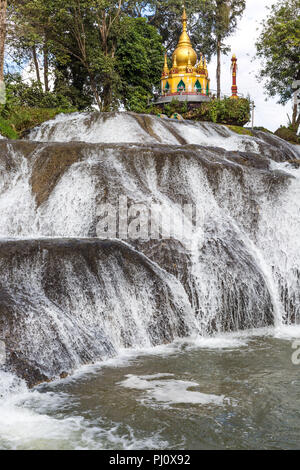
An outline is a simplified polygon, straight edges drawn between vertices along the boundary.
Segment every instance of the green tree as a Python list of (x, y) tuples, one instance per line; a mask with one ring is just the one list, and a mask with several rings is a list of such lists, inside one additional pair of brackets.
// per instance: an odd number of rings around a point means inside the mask
[(50, 62), (49, 42), (47, 36), (45, 25), (47, 24), (47, 18), (46, 11), (43, 4), (40, 0), (31, 0), (27, 1), (21, 0), (8, 0), (8, 14), (9, 24), (7, 42), (9, 48), (13, 49), (15, 62), (19, 64), (26, 62), (32, 63), (36, 74), (36, 80), (42, 89), (42, 82), (40, 62), (43, 64), (43, 79), (45, 92), (49, 92), (49, 70)]
[(100, 111), (107, 111), (118, 107), (122, 101), (128, 109), (135, 109), (138, 103), (143, 107), (152, 91), (152, 85), (158, 85), (162, 64), (162, 49), (161, 40), (155, 28), (148, 25), (144, 18), (128, 18), (129, 14), (140, 16), (135, 10), (139, 2), (119, 0), (14, 0), (11, 4), (11, 15), (15, 27), (15, 31), (11, 41), (17, 48), (19, 58), (30, 57), (34, 59), (37, 81), (40, 82), (39, 70), (37, 56), (44, 56), (44, 70), (49, 69), (49, 62), (54, 70), (56, 92), (66, 94), (75, 106), (81, 109), (90, 104), (89, 96), (91, 91)]
[(14, 20), (21, 25), (26, 23), (38, 34), (44, 38), (44, 69), (47, 73), (49, 66), (49, 55), (55, 56), (56, 61), (63, 65), (71, 57), (81, 64), (89, 80), (89, 85), (93, 93), (96, 102), (101, 110), (106, 110), (111, 107), (113, 100), (113, 90), (118, 78), (114, 70), (116, 35), (124, 1), (100, 0), (14, 0), (13, 4)]
[(121, 99), (127, 110), (140, 112), (146, 109), (148, 101), (152, 96), (154, 87), (159, 87), (161, 72), (164, 60), (164, 52), (160, 35), (158, 33), (156, 28), (148, 24), (146, 18), (132, 18), (126, 17), (121, 22), (121, 27), (116, 52), (116, 56), (117, 62), (116, 67), (121, 80)]
[[(265, 88), (269, 96), (279, 96), (279, 103), (284, 104), (288, 102), (293, 96), (293, 92), (292, 85), (294, 81), (300, 79), (300, 7), (299, 0), (280, 0), (271, 7), (269, 16), (262, 24), (262, 32), (256, 44), (258, 57), (262, 60), (262, 66), (259, 75), (261, 79), (266, 79)], [(294, 102), (292, 122), (292, 126), (297, 133), (300, 123), (300, 115), (297, 103)]]

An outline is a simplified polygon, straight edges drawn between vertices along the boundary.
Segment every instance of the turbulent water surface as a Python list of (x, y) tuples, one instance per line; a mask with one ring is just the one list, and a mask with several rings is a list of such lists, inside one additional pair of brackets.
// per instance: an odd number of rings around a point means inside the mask
[(1, 391), (4, 395), (0, 403), (0, 447), (6, 449), (249, 449), (298, 449), (300, 429), (299, 367), (292, 364), (291, 338), (300, 336), (299, 329), (291, 327), (276, 331), (257, 331), (242, 335), (231, 334), (212, 338), (194, 338), (178, 341), (170, 345), (140, 352), (126, 351), (117, 359), (93, 366), (86, 366), (70, 378), (39, 387), (29, 393), (24, 384), (12, 384), (13, 376), (1, 375)]
[[(255, 137), (236, 135), (226, 127), (207, 123), (178, 122), (128, 113), (63, 115), (32, 130), (25, 140), (17, 142), (0, 141), (0, 361), (0, 448), (296, 448), (299, 440), (299, 366), (292, 362), (292, 341), (300, 337), (300, 174), (298, 149), (270, 134), (255, 132)], [(119, 213), (115, 233), (99, 237), (103, 205)], [(141, 232), (141, 219), (136, 223), (138, 212), (149, 218), (149, 235)], [(28, 389), (46, 381), (55, 381), (51, 384)], [(152, 226), (157, 228), (156, 237), (151, 236)], [(160, 207), (168, 217), (161, 218)]]

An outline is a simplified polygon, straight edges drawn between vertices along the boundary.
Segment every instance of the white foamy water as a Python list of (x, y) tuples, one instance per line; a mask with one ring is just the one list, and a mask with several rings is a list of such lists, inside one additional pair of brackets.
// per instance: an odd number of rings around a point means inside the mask
[[(190, 426), (189, 416), (193, 415), (194, 434), (200, 441), (212, 424), (202, 424), (201, 417), (214, 415), (213, 438), (224, 435), (224, 440), (228, 442), (235, 438), (235, 428), (239, 426), (239, 415), (245, 413), (240, 425), (245, 427), (250, 413), (253, 421), (252, 399), (265, 400), (263, 388), (268, 377), (278, 380), (281, 376), (277, 349), (300, 336), (299, 328), (293, 326), (224, 334), (209, 338), (184, 338), (171, 344), (149, 349), (126, 350), (120, 357), (97, 364), (80, 368), (73, 376), (29, 391), (24, 383), (11, 374), (0, 371), (0, 449), (151, 449), (190, 448), (190, 437), (184, 426)], [(278, 364), (279, 371), (273, 376), (271, 370), (259, 384), (255, 382), (255, 394), (251, 390), (250, 383), (253, 373), (259, 381), (257, 361), (266, 361), (262, 353), (267, 343), (271, 356), (271, 364)], [(285, 375), (289, 368), (297, 377), (297, 369), (290, 360), (285, 363)], [(164, 424), (157, 427), (157, 409), (163, 413)], [(248, 438), (254, 438), (257, 425), (252, 422), (252, 430), (248, 429)], [(230, 422), (232, 416), (236, 416), (231, 425), (229, 434), (225, 423)], [(283, 440), (282, 431), (277, 424), (277, 438)], [(179, 426), (173, 424), (175, 411)], [(256, 448), (263, 443), (248, 444)], [(283, 386), (288, 386), (283, 374)], [(245, 396), (239, 396), (245, 386)], [(221, 412), (223, 421), (217, 424)], [(244, 434), (237, 431), (240, 439)], [(289, 345), (290, 355), (294, 350)], [(285, 413), (290, 412), (285, 404)], [(181, 423), (184, 416), (187, 424)], [(178, 437), (172, 433), (177, 429)], [(270, 395), (267, 387), (264, 393)], [(144, 372), (148, 369), (152, 371), (148, 374)], [(169, 371), (161, 371), (167, 367)], [(264, 423), (260, 418), (260, 426)], [(231, 447), (242, 445), (237, 443)], [(271, 386), (275, 391), (278, 387)]]
[(211, 394), (206, 394), (190, 389), (193, 388), (199, 387), (199, 384), (195, 382), (189, 381), (176, 380), (172, 378), (173, 374), (154, 374), (156, 375), (140, 376), (129, 375), (120, 385), (127, 388), (141, 390), (145, 390), (148, 399), (154, 400), (161, 403), (170, 404), (196, 404), (207, 405), (209, 404), (222, 405), (224, 401), (224, 396), (218, 396)]
[(51, 392), (44, 392), (40, 390), (28, 390), (24, 382), (18, 379), (13, 375), (0, 370), (0, 449), (18, 450), (22, 449), (29, 450), (73, 449), (82, 450), (92, 450), (109, 448), (132, 449), (163, 448), (168, 444), (155, 435), (144, 438), (135, 437), (135, 432), (129, 428), (125, 431), (119, 423), (102, 423), (101, 418), (96, 426), (85, 417), (78, 415), (64, 416), (65, 411), (72, 407), (72, 399), (68, 394)]
[[(170, 432), (155, 428), (154, 408), (160, 408), (172, 430), (171, 410), (201, 410), (209, 429), (210, 413), (214, 413), (214, 427), (222, 428), (224, 415), (233, 430), (239, 417), (231, 407), (239, 407), (244, 424), (250, 418), (275, 388), (271, 366), (261, 374), (270, 377), (270, 390), (265, 390), (257, 371), (260, 355), (267, 351), (265, 361), (278, 352), (276, 378), (283, 376), (282, 370), (289, 370), (291, 384), (297, 383), (288, 344), (299, 337), (300, 299), (300, 172), (287, 163), (276, 163), (266, 158), (293, 159), (297, 150), (272, 136), (270, 145), (259, 137), (238, 136), (225, 127), (206, 123), (177, 122), (126, 113), (60, 116), (32, 131), (30, 137), (45, 143), (23, 148), (6, 142), (6, 154), (0, 164), (0, 237), (15, 240), (10, 257), (5, 257), (4, 242), (1, 263), (1, 285), (4, 301), (13, 311), (12, 319), (20, 322), (18, 346), (28, 360), (36, 361), (46, 377), (57, 377), (64, 372), (75, 373), (71, 378), (32, 390), (13, 375), (0, 371), (0, 448), (118, 448), (123, 449), (185, 447), (185, 437), (178, 439)], [(95, 260), (101, 246), (91, 254), (90, 241), (83, 241), (79, 251), (78, 239), (97, 236), (98, 206), (105, 201), (116, 206), (119, 196), (126, 196), (130, 202), (161, 205), (169, 213), (175, 227), (172, 239), (152, 243), (127, 239), (106, 256), (107, 246), (103, 247), (103, 258)], [(51, 152), (60, 148), (71, 149), (79, 158), (59, 173), (60, 166)], [(58, 237), (76, 238), (77, 253), (59, 251)], [(196, 228), (190, 215), (182, 213), (181, 201), (192, 204), (200, 216)], [(72, 142), (76, 140), (107, 145), (56, 146), (55, 142)], [(33, 237), (38, 248), (28, 245), (21, 251), (13, 252), (18, 244)], [(244, 166), (240, 156), (225, 152), (252, 152)], [(262, 393), (262, 402), (249, 404), (250, 397)], [(295, 416), (292, 399), (289, 408), (291, 422)], [(252, 375), (259, 384), (248, 390)], [(162, 231), (168, 232), (168, 221), (163, 221)], [(185, 230), (183, 240), (180, 226), (183, 219)], [(153, 215), (155, 222), (160, 216), (158, 209)], [(210, 370), (216, 374), (210, 383)], [(141, 413), (135, 418), (137, 405)], [(259, 433), (267, 436), (268, 428)]]
[[(12, 172), (1, 167), (0, 192), (1, 237), (35, 238), (40, 237), (96, 237), (97, 209), (103, 200), (116, 204), (119, 196), (127, 196), (128, 200), (143, 203), (149, 208), (153, 201), (170, 213), (176, 229), (184, 218), (185, 239), (180, 238), (180, 230), (174, 231), (173, 238), (179, 245), (168, 247), (168, 241), (164, 241), (153, 250), (145, 244), (138, 248), (158, 271), (160, 281), (176, 294), (175, 306), (178, 312), (184, 309), (184, 315), (173, 316), (173, 304), (167, 315), (168, 325), (172, 340), (179, 333), (181, 322), (185, 328), (184, 334), (199, 333), (208, 336), (218, 330), (261, 327), (274, 322), (278, 326), (286, 320), (294, 322), (299, 313), (299, 288), (300, 252), (298, 232), (300, 228), (299, 193), (300, 189), (298, 172), (285, 163), (273, 163), (263, 171), (245, 167), (221, 158), (212, 148), (205, 150), (197, 148), (178, 156), (166, 145), (164, 152), (171, 155), (161, 162), (151, 151), (139, 147), (130, 155), (131, 146), (106, 148), (81, 148), (80, 159), (66, 168), (43, 203), (39, 207), (30, 182), (36, 165), (43, 166), (45, 157), (51, 164), (51, 149), (45, 144), (33, 149), (33, 155), (29, 158), (9, 145), (7, 149), (8, 155), (16, 164)], [(161, 333), (151, 338), (149, 325), (158, 321), (152, 286), (138, 268), (142, 280), (134, 285), (118, 260), (111, 259), (107, 266), (101, 268), (102, 285), (87, 266), (81, 267), (79, 280), (76, 266), (69, 260), (61, 260), (59, 271), (65, 273), (62, 287), (66, 298), (50, 301), (41, 281), (47, 255), (45, 251), (21, 267), (18, 263), (8, 274), (4, 265), (3, 275), (7, 290), (13, 297), (16, 289), (34, 300), (34, 309), (26, 307), (26, 342), (33, 358), (37, 355), (45, 361), (53, 356), (48, 349), (41, 350), (36, 332), (42, 330), (46, 339), (57, 337), (70, 356), (76, 368), (80, 363), (80, 355), (85, 343), (96, 345), (94, 358), (98, 359), (104, 340), (110, 351), (100, 357), (116, 354), (125, 346), (150, 348), (163, 337)], [(132, 140), (138, 140), (138, 132), (146, 132), (135, 115), (123, 113), (106, 116), (74, 115), (61, 117), (35, 131), (42, 133), (45, 139), (60, 140), (60, 134), (71, 140), (73, 129), (82, 129), (82, 139), (107, 139), (112, 135), (111, 126), (115, 126), (116, 136), (125, 122), (129, 138), (132, 125), (134, 129)], [(234, 135), (227, 129), (212, 124), (169, 122), (149, 117), (154, 134), (177, 139), (179, 131), (204, 136), (207, 142), (236, 142), (240, 150), (244, 149), (240, 136)], [(181, 199), (193, 205), (200, 215), (198, 226), (194, 228), (190, 216), (182, 214)], [(280, 172), (289, 177), (270, 189), (271, 183)], [(169, 260), (182, 251), (180, 258), (173, 263)], [(215, 171), (215, 181), (211, 179), (210, 171)], [(93, 334), (100, 324), (101, 334)], [(167, 218), (162, 228), (168, 230)], [(90, 286), (89, 296), (83, 287)], [(127, 239), (125, 243), (132, 245), (134, 241)], [(246, 141), (258, 143), (247, 136)], [(178, 274), (171, 274), (173, 266)], [(39, 318), (32, 311), (40, 311)]]
[(136, 143), (149, 144), (158, 143), (170, 145), (192, 144), (222, 148), (226, 150), (233, 150), (260, 152), (260, 139), (235, 133), (225, 126), (208, 123), (201, 123), (189, 121), (164, 120), (158, 117), (147, 115), (136, 115), (132, 113), (113, 113), (101, 114), (76, 113), (68, 115), (59, 115), (53, 120), (44, 123), (37, 128), (32, 130), (28, 139), (46, 142), (58, 142), (83, 141), (93, 143)]

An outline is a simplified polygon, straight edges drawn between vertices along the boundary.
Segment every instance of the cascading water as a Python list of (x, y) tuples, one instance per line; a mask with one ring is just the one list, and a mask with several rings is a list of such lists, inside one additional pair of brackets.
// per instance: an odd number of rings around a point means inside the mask
[[(177, 122), (128, 113), (94, 114), (60, 117), (31, 131), (26, 141), (13, 143), (3, 140), (0, 144), (0, 266), (0, 338), (6, 346), (6, 370), (12, 371), (32, 385), (72, 371), (80, 365), (115, 356), (124, 348), (150, 347), (193, 334), (206, 335), (300, 322), (300, 243), (298, 235), (300, 228), (300, 172), (289, 164), (298, 160), (297, 149), (273, 136), (258, 132), (255, 137), (237, 135), (225, 127), (207, 123)], [(135, 217), (130, 208), (133, 204), (142, 204), (150, 214), (153, 204), (170, 215), (163, 221), (159, 238), (123, 236), (117, 230), (111, 241), (98, 240), (99, 206), (104, 203), (118, 209), (121, 199), (125, 199), (129, 226)], [(168, 232), (170, 219), (174, 229), (170, 237), (160, 236)], [(191, 206), (192, 212), (183, 212), (183, 206)], [(159, 215), (152, 209), (152, 215), (157, 222)], [(184, 221), (184, 234), (179, 234)]]

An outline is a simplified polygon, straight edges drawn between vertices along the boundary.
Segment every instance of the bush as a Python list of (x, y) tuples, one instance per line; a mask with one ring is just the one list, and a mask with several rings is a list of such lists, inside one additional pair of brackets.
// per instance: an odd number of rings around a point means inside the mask
[(300, 143), (300, 139), (295, 132), (291, 127), (287, 127), (281, 126), (280, 128), (276, 130), (275, 135), (281, 138), (282, 139), (292, 143), (298, 144)]
[(216, 123), (238, 126), (244, 126), (250, 119), (250, 102), (246, 99), (243, 98), (239, 99), (234, 99), (226, 98), (222, 100), (214, 100), (202, 103), (200, 107), (192, 110), (185, 114), (184, 118), (199, 121), (208, 121)]
[(149, 95), (142, 87), (129, 87), (130, 91), (128, 92), (129, 97), (126, 101), (126, 110), (137, 113), (141, 113), (144, 114), (149, 113), (149, 108), (148, 104), (150, 96)]
[(24, 82), (19, 74), (10, 74), (5, 77), (6, 87), (6, 103), (1, 113), (2, 116), (9, 113), (9, 110), (14, 107), (19, 106), (33, 108), (55, 108), (60, 107), (64, 109), (75, 109), (72, 105), (71, 100), (62, 94), (53, 92), (44, 92), (42, 88), (38, 82), (32, 81), (29, 83)]
[(61, 94), (43, 91), (37, 82), (31, 82), (31, 84), (25, 84), (17, 73), (6, 77), (6, 103), (0, 106), (0, 134), (5, 137), (11, 139), (17, 139), (27, 130), (55, 117), (57, 114), (78, 111), (70, 104), (70, 100)]
[(182, 103), (175, 99), (173, 99), (171, 103), (165, 105), (164, 108), (164, 114), (165, 114), (170, 118), (173, 114), (177, 113), (182, 115), (187, 113), (188, 111), (188, 106), (187, 102)]

